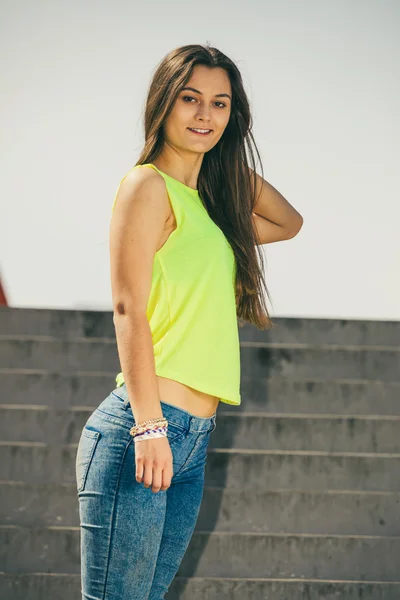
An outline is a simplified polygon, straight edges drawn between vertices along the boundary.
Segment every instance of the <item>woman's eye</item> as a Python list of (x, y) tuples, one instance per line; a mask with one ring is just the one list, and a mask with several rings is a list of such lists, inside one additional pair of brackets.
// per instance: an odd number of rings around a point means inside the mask
[[(187, 100), (185, 99), (193, 100), (197, 100), (193, 97), (187, 96), (183, 96), (182, 98), (185, 102)], [(225, 107), (226, 105), (225, 103), (218, 101), (215, 103), (223, 106), (220, 107)]]

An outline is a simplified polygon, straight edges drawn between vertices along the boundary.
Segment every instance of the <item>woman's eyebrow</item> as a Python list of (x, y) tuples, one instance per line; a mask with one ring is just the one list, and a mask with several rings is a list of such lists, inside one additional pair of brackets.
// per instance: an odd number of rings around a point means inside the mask
[[(190, 87), (185, 87), (180, 90), (180, 91), (189, 90), (199, 94), (202, 95), (202, 92), (194, 88)], [(225, 93), (219, 93), (221, 94), (216, 94), (213, 96), (218, 97), (228, 97), (231, 101), (231, 97), (229, 94)]]

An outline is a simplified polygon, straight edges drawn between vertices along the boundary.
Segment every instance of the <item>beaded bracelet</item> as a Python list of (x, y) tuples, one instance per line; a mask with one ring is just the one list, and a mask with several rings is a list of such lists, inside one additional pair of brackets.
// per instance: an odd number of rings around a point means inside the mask
[(135, 442), (145, 441), (143, 440), (158, 438), (167, 436), (167, 426), (161, 426), (159, 427), (145, 430), (145, 431), (138, 433), (137, 433), (133, 436)]
[(145, 439), (149, 439), (161, 437), (166, 437), (168, 428), (168, 421), (163, 417), (158, 417), (160, 418), (153, 419), (136, 424), (130, 429), (130, 434), (134, 437), (135, 441), (141, 441)]
[(149, 426), (161, 424), (166, 424), (168, 420), (164, 417), (159, 417), (157, 418), (152, 419), (138, 423), (137, 423), (131, 428), (134, 430), (138, 430), (142, 428), (146, 428)]

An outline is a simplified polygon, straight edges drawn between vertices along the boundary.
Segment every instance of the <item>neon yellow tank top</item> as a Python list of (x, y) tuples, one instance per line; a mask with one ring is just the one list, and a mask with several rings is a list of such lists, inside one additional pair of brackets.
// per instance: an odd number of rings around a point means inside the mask
[[(240, 349), (235, 297), (236, 263), (234, 253), (223, 232), (210, 217), (199, 196), (199, 192), (166, 174), (150, 163), (133, 167), (122, 179), (117, 189), (112, 208), (114, 208), (119, 187), (124, 179), (134, 168), (147, 167), (155, 169), (164, 179), (177, 226), (154, 257), (151, 289), (146, 312), (152, 335), (156, 374), (179, 382), (205, 393), (217, 396), (224, 403), (236, 405), (241, 404), (240, 387)], [(116, 376), (117, 388), (123, 385), (124, 377), (122, 371)]]

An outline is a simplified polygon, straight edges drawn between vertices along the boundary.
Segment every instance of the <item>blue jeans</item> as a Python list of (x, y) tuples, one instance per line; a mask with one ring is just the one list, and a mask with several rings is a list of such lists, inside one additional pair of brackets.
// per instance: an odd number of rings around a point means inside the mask
[(159, 600), (163, 599), (179, 567), (193, 534), (203, 496), (204, 478), (209, 438), (216, 425), (216, 413), (208, 418), (198, 417), (180, 408), (161, 401), (163, 415), (168, 419), (168, 437), (173, 457), (173, 475), (169, 489), (155, 492), (135, 480), (135, 443), (128, 430), (135, 424), (125, 384), (113, 390), (89, 417), (81, 433), (76, 458), (76, 476), (80, 522), (82, 600)]

